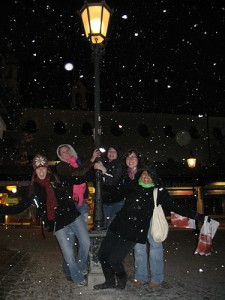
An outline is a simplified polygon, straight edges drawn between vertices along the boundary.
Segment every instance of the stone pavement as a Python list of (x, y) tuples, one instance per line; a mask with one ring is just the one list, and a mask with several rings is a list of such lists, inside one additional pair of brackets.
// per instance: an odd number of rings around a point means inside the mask
[[(112, 300), (110, 299), (122, 300), (129, 299), (134, 300), (138, 299), (142, 300), (153, 299), (161, 300), (168, 299), (178, 300), (182, 299), (203, 300), (225, 299), (225, 230), (218, 230), (214, 238), (213, 252), (211, 256), (205, 257), (193, 254), (196, 245), (197, 237), (192, 234), (190, 230), (179, 230), (171, 229), (168, 238), (164, 244), (165, 258), (165, 282), (161, 288), (155, 290), (148, 287), (147, 285), (137, 289), (132, 283), (133, 277), (133, 258), (132, 253), (126, 258), (125, 263), (126, 268), (129, 278), (127, 286), (124, 290), (111, 289), (100, 291), (96, 291), (89, 287), (76, 287), (73, 283), (66, 280), (62, 272), (62, 258), (58, 245), (54, 236), (50, 233), (46, 232), (46, 239), (42, 239), (40, 227), (0, 226), (0, 255), (5, 261), (0, 263), (0, 300), (16, 300), (20, 299), (27, 300), (54, 300), (74, 299), (91, 300)], [(10, 254), (10, 258), (4, 255), (7, 250)]]

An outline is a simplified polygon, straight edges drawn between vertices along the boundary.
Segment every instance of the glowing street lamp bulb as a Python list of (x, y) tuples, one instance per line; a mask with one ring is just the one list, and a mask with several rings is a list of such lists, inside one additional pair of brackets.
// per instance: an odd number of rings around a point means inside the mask
[(72, 63), (66, 63), (64, 66), (65, 70), (70, 71), (72, 71), (74, 67)]
[(93, 33), (98, 33), (100, 30), (100, 20), (98, 19), (94, 19), (92, 20), (91, 21), (91, 27), (93, 31)]

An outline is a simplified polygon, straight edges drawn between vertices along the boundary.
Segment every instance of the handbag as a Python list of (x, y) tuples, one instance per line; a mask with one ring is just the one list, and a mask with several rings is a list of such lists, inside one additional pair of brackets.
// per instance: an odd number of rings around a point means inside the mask
[(151, 234), (155, 242), (162, 242), (167, 238), (169, 229), (167, 220), (166, 220), (164, 212), (161, 205), (158, 205), (157, 207), (157, 200), (158, 188), (154, 188), (153, 193), (154, 203), (154, 207), (153, 214), (151, 222)]

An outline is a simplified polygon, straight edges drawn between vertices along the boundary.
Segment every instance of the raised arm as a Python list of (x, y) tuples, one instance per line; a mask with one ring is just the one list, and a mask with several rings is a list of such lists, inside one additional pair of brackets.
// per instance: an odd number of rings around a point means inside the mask
[(11, 215), (16, 214), (22, 212), (28, 208), (33, 202), (32, 198), (23, 198), (19, 203), (19, 204), (11, 206), (1, 205), (0, 206), (0, 213), (4, 215), (7, 214), (7, 215)]

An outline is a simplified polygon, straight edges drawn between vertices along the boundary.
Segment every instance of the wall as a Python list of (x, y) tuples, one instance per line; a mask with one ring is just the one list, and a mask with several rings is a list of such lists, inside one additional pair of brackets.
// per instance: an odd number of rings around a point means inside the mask
[[(212, 118), (182, 115), (151, 114), (137, 113), (102, 112), (102, 126), (103, 130), (102, 143), (105, 147), (111, 144), (118, 143), (124, 151), (132, 147), (136, 148), (153, 160), (161, 162), (171, 160), (182, 162), (190, 155), (191, 150), (201, 163), (206, 164), (210, 162), (214, 162), (224, 157), (225, 151), (224, 137), (225, 133), (225, 118)], [(22, 109), (20, 119), (21, 130), (7, 134), (12, 136), (17, 147), (17, 156), (21, 159), (21, 153), (28, 157), (33, 156), (36, 152), (45, 153), (50, 160), (56, 160), (56, 149), (59, 144), (65, 143), (69, 143), (73, 145), (81, 158), (86, 156), (94, 147), (94, 143), (91, 134), (87, 135), (81, 132), (85, 131), (82, 124), (89, 122), (93, 126), (94, 117), (93, 112), (87, 111), (61, 110), (37, 109)], [(27, 132), (26, 123), (31, 120), (35, 122), (36, 128), (33, 132)], [(61, 131), (55, 132), (54, 127), (56, 122), (62, 122), (65, 126)], [(114, 135), (112, 132), (112, 127), (114, 123)], [(117, 128), (118, 124), (123, 127)]]

